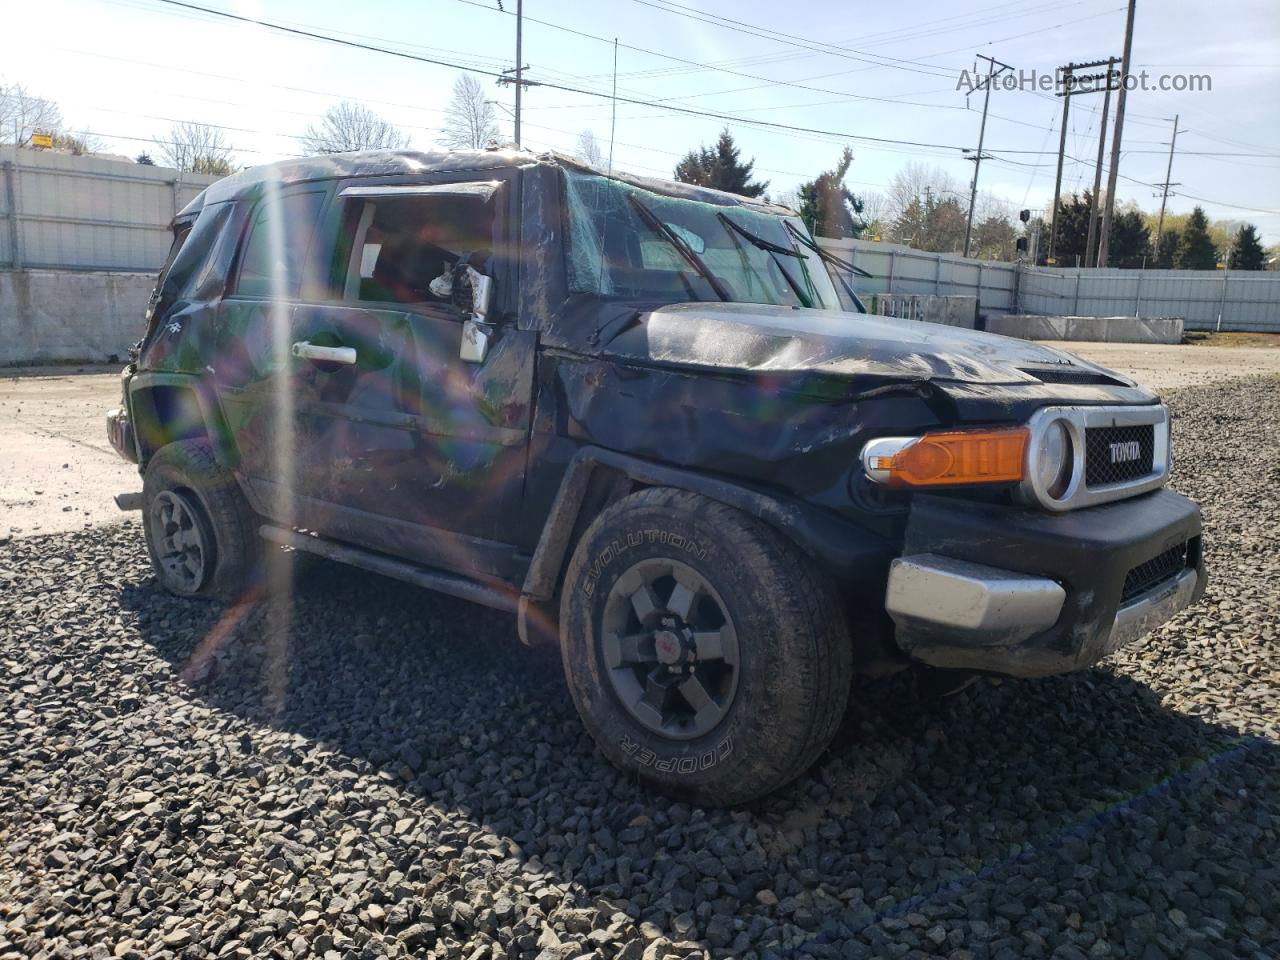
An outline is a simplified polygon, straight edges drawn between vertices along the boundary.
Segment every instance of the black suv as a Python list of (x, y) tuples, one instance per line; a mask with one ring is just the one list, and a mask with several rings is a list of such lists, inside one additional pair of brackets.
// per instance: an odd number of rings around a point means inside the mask
[(123, 406), (107, 416), (113, 446), (141, 467), (145, 538), (158, 581), (175, 594), (240, 599), (261, 590), (265, 559), (284, 545), (514, 612), (524, 642), (559, 644), (574, 703), (601, 750), (616, 764), (670, 793), (704, 803), (740, 803), (783, 785), (811, 766), (838, 728), (854, 672), (882, 673), (912, 665), (1029, 677), (1085, 668), (1193, 602), (1204, 588), (1198, 507), (1165, 487), (1170, 460), (1167, 408), (1134, 382), (1050, 348), (973, 331), (840, 310), (835, 287), (849, 272), (815, 244), (792, 210), (689, 185), (605, 174), (560, 156), (496, 150), (439, 154), (379, 151), (273, 164), (214, 183), (175, 219), (173, 248), (153, 296), (146, 333), (123, 377)]

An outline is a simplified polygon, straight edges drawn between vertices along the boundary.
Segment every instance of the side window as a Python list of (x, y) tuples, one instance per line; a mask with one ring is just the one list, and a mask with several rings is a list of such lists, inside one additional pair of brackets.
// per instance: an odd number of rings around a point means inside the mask
[(266, 198), (256, 207), (241, 258), (236, 293), (253, 297), (297, 297), (317, 220), (325, 197), (324, 191), (316, 190)]
[(451, 272), (461, 260), (483, 273), (490, 274), (494, 236), (494, 204), (491, 190), (488, 195), (457, 193), (391, 193), (348, 197), (343, 200), (343, 235), (336, 254), (337, 294), (345, 302), (386, 303), (445, 306), (451, 302)]

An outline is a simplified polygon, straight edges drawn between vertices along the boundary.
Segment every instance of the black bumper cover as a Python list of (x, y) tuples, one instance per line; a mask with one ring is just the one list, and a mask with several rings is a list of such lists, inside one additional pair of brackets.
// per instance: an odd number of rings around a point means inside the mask
[(138, 457), (133, 428), (127, 410), (122, 407), (109, 410), (106, 416), (107, 435), (110, 443), (119, 455), (130, 462), (137, 463)]
[(912, 504), (903, 555), (930, 553), (1056, 580), (1067, 594), (1060, 616), (1052, 627), (1012, 646), (968, 645), (956, 635), (898, 629), (895, 636), (899, 647), (911, 657), (935, 665), (1023, 676), (1041, 676), (1086, 668), (1104, 656), (1122, 598), (1126, 577), (1132, 569), (1186, 542), (1186, 567), (1195, 570), (1197, 580), (1192, 603), (1203, 594), (1207, 578), (1202, 555), (1200, 510), (1194, 502), (1171, 491), (1163, 490), (1139, 497), (1064, 514), (1051, 514), (1023, 508), (980, 504), (939, 496), (918, 496)]

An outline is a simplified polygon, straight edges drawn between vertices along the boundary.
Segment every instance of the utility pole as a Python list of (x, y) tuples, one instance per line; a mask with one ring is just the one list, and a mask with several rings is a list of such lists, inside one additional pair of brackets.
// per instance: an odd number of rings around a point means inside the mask
[(523, 82), (522, 34), (523, 18), (523, 0), (517, 0), (516, 48), (515, 75), (515, 94), (514, 139), (517, 147), (521, 147), (521, 106)]
[(1097, 158), (1091, 202), (1085, 265), (1091, 267), (1096, 265), (1096, 249), (1101, 183), (1101, 176), (1105, 151), (1107, 122), (1109, 113), (1110, 96), (1116, 76), (1115, 65), (1119, 60), (1110, 57), (1107, 63), (1107, 75), (1103, 108), (1101, 117)]
[[(513, 82), (515, 86), (514, 111), (514, 142), (517, 147), (521, 147), (522, 88), (536, 84), (523, 79), (523, 73), (527, 66), (523, 64), (522, 53), (523, 11), (523, 0), (517, 0), (516, 22), (516, 64), (514, 68), (505, 68), (496, 83), (501, 86)], [(499, 10), (503, 9), (501, 0), (498, 0)], [(514, 74), (514, 78), (507, 75)]]
[[(1059, 210), (1061, 186), (1065, 157), (1065, 148), (1070, 100), (1072, 96), (1098, 92), (1094, 82), (1101, 80), (1109, 92), (1112, 72), (1110, 65), (1114, 59), (1069, 64), (1061, 68), (1063, 89), (1055, 93), (1064, 100), (1057, 172), (1051, 216), (1048, 261), (1052, 264), (1056, 264), (1056, 246), (1058, 235)], [(1104, 65), (1108, 67), (1107, 72), (1081, 75), (1077, 76), (1077, 71), (1089, 69)]]
[(1073, 83), (1074, 63), (1069, 62), (1066, 66), (1060, 68), (1063, 77), (1062, 82), (1064, 89), (1057, 94), (1063, 98), (1063, 109), (1060, 134), (1060, 143), (1051, 215), (1048, 261), (1049, 265), (1056, 265), (1056, 246), (1061, 184), (1063, 172), (1070, 99)]
[(1113, 216), (1127, 95), (1127, 83), (1130, 71), (1136, 0), (1129, 0), (1121, 67), (1120, 88), (1118, 92), (1115, 125), (1111, 148), (1110, 165), (1106, 198), (1099, 242), (1098, 267), (1107, 267), (1109, 248), (1109, 236)]
[(1013, 71), (1013, 67), (984, 55), (978, 55), (978, 59), (988, 60), (989, 68), (984, 84), (985, 94), (978, 146), (976, 155), (973, 159), (975, 164), (967, 222), (963, 253), (966, 258), (970, 255), (971, 239), (980, 165), (983, 158), (983, 147), (990, 94), (995, 78), (1006, 70)]
[(617, 75), (618, 41), (615, 36), (613, 55), (613, 71), (610, 140), (608, 164), (608, 173), (612, 173), (614, 145), (616, 129), (617, 87)]
[(1173, 135), (1170, 144), (1170, 149), (1165, 182), (1158, 185), (1162, 188), (1162, 202), (1159, 215), (1154, 249), (1158, 257), (1160, 241), (1162, 234), (1167, 202), (1171, 187), (1178, 185), (1170, 181), (1172, 165), (1178, 130), (1180, 115), (1175, 115)]

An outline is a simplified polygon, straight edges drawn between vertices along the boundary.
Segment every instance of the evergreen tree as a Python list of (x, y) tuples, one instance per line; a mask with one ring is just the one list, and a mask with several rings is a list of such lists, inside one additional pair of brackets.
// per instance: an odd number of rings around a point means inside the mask
[(1109, 238), (1109, 265), (1117, 268), (1134, 269), (1142, 268), (1147, 259), (1151, 240), (1149, 230), (1140, 212), (1136, 208), (1118, 213), (1113, 217)]
[(740, 151), (727, 127), (722, 130), (716, 143), (712, 146), (703, 146), (686, 154), (675, 167), (674, 179), (752, 198), (760, 197), (768, 187), (768, 182), (751, 181), (755, 161), (741, 162)]
[(141, 165), (154, 166), (154, 162), (150, 155), (144, 151), (135, 157), (135, 163)]
[(1175, 269), (1177, 264), (1177, 254), (1181, 241), (1181, 232), (1174, 228), (1168, 228), (1161, 234), (1158, 246), (1153, 253), (1152, 267), (1160, 269)]
[(975, 224), (973, 229), (972, 248), (973, 256), (979, 259), (1006, 261), (1013, 259), (1017, 235), (1014, 225), (1005, 217), (992, 215)]
[[(1057, 234), (1054, 254), (1057, 266), (1072, 267), (1079, 263), (1083, 266), (1087, 247), (1087, 240), (1091, 192), (1085, 191), (1083, 196), (1074, 194), (1061, 199), (1059, 203), (1056, 227)], [(1044, 250), (1047, 256), (1047, 243)]]
[[(1055, 256), (1059, 266), (1091, 265), (1085, 263), (1092, 194), (1087, 190), (1081, 195), (1072, 195), (1060, 201), (1057, 228), (1058, 232)], [(1150, 233), (1142, 215), (1136, 208), (1117, 212), (1113, 218), (1109, 238), (1109, 266), (1122, 268), (1141, 268), (1150, 251)], [(1101, 229), (1101, 217), (1097, 226)]]
[(1176, 263), (1178, 269), (1205, 270), (1212, 270), (1216, 268), (1217, 260), (1217, 251), (1209, 232), (1207, 218), (1202, 208), (1196, 206), (1188, 219), (1178, 247)]
[(1266, 254), (1259, 240), (1255, 226), (1251, 224), (1246, 224), (1239, 229), (1232, 245), (1228, 262), (1231, 269), (1244, 270), (1263, 270), (1265, 266)]
[(940, 199), (931, 191), (926, 191), (923, 200), (917, 197), (911, 201), (894, 221), (894, 233), (897, 238), (917, 249), (932, 252), (956, 252), (962, 249), (967, 217), (966, 212), (955, 198)]
[(863, 209), (862, 201), (844, 186), (844, 179), (853, 161), (852, 151), (846, 147), (835, 169), (823, 173), (814, 180), (800, 185), (799, 192), (801, 218), (813, 235), (834, 238), (850, 238), (860, 236), (864, 225), (859, 216)]

